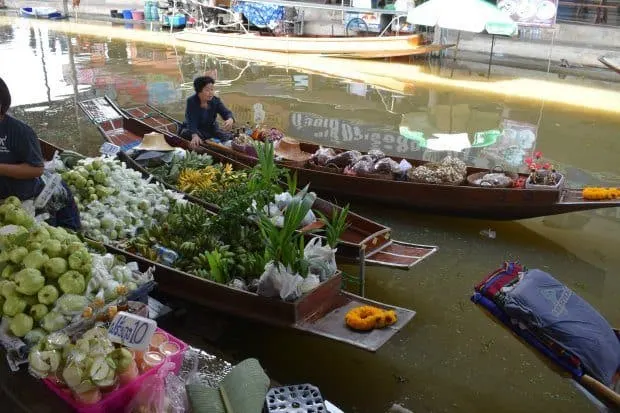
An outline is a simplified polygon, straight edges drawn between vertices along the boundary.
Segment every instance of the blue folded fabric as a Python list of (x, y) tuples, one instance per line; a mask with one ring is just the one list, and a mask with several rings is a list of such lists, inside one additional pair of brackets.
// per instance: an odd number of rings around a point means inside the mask
[(585, 371), (604, 384), (610, 387), (614, 376), (620, 365), (620, 340), (609, 323), (588, 303), (552, 276), (540, 270), (535, 269), (526, 272), (522, 280), (512, 289), (505, 293), (504, 309), (507, 315), (522, 321), (538, 335), (543, 335), (552, 339), (565, 349), (579, 358)]
[(517, 324), (514, 324), (504, 310), (491, 300), (476, 292), (471, 298), (472, 302), (484, 308), (489, 313), (531, 346), (567, 372), (571, 374), (572, 377), (578, 381), (584, 374), (582, 369), (571, 362), (569, 355), (561, 356), (548, 347), (537, 337), (529, 330), (520, 328)]

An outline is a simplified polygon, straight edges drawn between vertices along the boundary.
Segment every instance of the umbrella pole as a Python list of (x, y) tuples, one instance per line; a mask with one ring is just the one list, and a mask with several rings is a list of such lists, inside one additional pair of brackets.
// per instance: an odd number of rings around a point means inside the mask
[(496, 36), (492, 35), (492, 41), (490, 55), (489, 62), (488, 73), (487, 77), (490, 78), (491, 69), (493, 54), (494, 47), (495, 41), (495, 37)]

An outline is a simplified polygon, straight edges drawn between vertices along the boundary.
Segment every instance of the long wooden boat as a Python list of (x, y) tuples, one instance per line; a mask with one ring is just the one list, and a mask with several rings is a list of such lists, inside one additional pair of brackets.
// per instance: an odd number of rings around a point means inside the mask
[[(403, 328), (415, 315), (415, 311), (384, 304), (349, 293), (341, 289), (342, 273), (338, 272), (332, 277), (294, 302), (286, 302), (279, 299), (261, 296), (255, 293), (238, 289), (190, 274), (145, 258), (111, 245), (104, 245), (110, 253), (126, 256), (128, 260), (137, 262), (142, 271), (154, 266), (156, 270), (154, 276), (159, 288), (169, 294), (224, 313), (280, 327), (288, 328), (332, 339), (371, 351), (376, 351), (395, 334)], [(393, 325), (383, 329), (376, 329), (369, 332), (357, 332), (347, 327), (344, 321), (344, 316), (350, 309), (364, 305), (371, 305), (396, 311), (399, 320)], [(40, 139), (42, 152), (46, 160), (51, 160), (56, 151), (61, 153), (62, 149)]]
[(620, 74), (620, 56), (616, 55), (604, 55), (599, 57), (599, 61), (609, 68)]
[(282, 36), (268, 36), (257, 33), (227, 33), (208, 31), (201, 31), (197, 29), (186, 29), (183, 31), (175, 34), (176, 39), (183, 41), (228, 47), (285, 53), (310, 54), (338, 57), (359, 58), (378, 58), (426, 54), (443, 49), (451, 46), (441, 45), (422, 45), (422, 35), (387, 36), (381, 37), (316, 37)]
[[(581, 366), (577, 367), (572, 366), (563, 359), (556, 356), (553, 350), (550, 349), (533, 334), (529, 333), (527, 329), (523, 329), (513, 322), (507, 314), (491, 300), (484, 296), (479, 292), (475, 292), (470, 299), (487, 317), (510, 333), (529, 349), (551, 369), (562, 376), (571, 378), (575, 383), (579, 384), (578, 389), (582, 390), (590, 399), (594, 399), (600, 404), (615, 411), (620, 411), (620, 394), (599, 381), (585, 372)], [(620, 330), (614, 329), (616, 335), (620, 342)]]
[[(483, 219), (506, 220), (522, 219), (604, 208), (620, 207), (620, 200), (603, 200), (599, 201), (583, 200), (582, 189), (565, 188), (553, 190), (546, 189), (494, 188), (470, 186), (465, 184), (455, 185), (426, 184), (407, 181), (388, 180), (346, 175), (324, 169), (319, 170), (281, 161), (280, 164), (296, 172), (301, 185), (311, 184), (314, 189), (325, 195), (337, 195), (339, 199), (346, 197), (350, 198), (365, 199), (437, 214)], [(141, 121), (161, 131), (176, 134), (180, 122), (151, 105), (145, 105), (124, 110), (130, 118)], [(210, 141), (205, 141), (205, 147), (252, 167), (258, 162), (257, 158), (223, 145)], [(301, 149), (306, 152), (314, 153), (320, 146), (302, 142)], [(489, 172), (485, 169), (468, 167), (467, 175), (478, 172)], [(411, 159), (407, 159), (414, 167), (428, 162)], [(344, 149), (333, 148), (338, 152)]]
[(62, 14), (58, 9), (51, 7), (41, 6), (43, 7), (23, 7), (19, 8), (18, 13), (21, 17), (39, 18), (43, 18), (53, 20), (57, 20), (67, 18), (68, 16)]
[[(366, 264), (388, 266), (407, 270), (439, 249), (435, 246), (408, 243), (391, 239), (391, 229), (354, 213), (349, 212), (347, 219), (349, 225), (341, 237), (341, 243), (338, 247), (338, 259), (347, 261), (356, 262), (362, 258)], [(107, 97), (103, 97), (80, 102), (81, 107), (87, 115), (96, 125), (103, 137), (109, 142), (121, 147), (121, 151), (140, 143), (144, 134), (157, 130), (151, 126), (138, 120), (129, 118)], [(341, 208), (318, 197), (312, 208), (330, 217), (333, 211)], [(203, 149), (217, 161), (223, 163), (230, 163), (237, 168), (248, 168), (243, 163), (207, 148)], [(169, 132), (163, 132), (169, 144), (189, 149), (188, 142)], [(187, 196), (191, 201), (202, 205), (216, 214), (220, 207), (191, 196)], [(144, 168), (128, 156), (122, 156), (128, 166), (140, 171), (144, 174), (149, 174)]]

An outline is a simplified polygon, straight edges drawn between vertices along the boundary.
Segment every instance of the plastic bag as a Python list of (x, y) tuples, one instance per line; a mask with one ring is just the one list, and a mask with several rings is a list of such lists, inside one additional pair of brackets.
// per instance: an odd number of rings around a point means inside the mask
[(337, 249), (332, 249), (327, 245), (323, 246), (320, 237), (313, 237), (304, 249), (304, 258), (308, 261), (309, 265), (308, 272), (317, 276), (321, 282), (326, 280), (333, 276), (337, 270), (337, 266), (335, 256)]
[(327, 164), (329, 160), (333, 158), (336, 155), (334, 150), (331, 148), (327, 148), (319, 147), (319, 149), (314, 154), (312, 159), (319, 165), (323, 166)]
[(303, 219), (300, 224), (300, 227), (304, 227), (313, 223), (317, 220), (315, 215), (313, 211), (311, 210), (309, 210)]
[(356, 174), (365, 173), (372, 173), (373, 171), (373, 163), (372, 159), (366, 159), (362, 158), (351, 167), (350, 170)]
[(402, 159), (399, 164), (399, 165), (401, 172), (401, 173), (405, 173), (413, 167), (412, 164), (405, 159)]
[(292, 196), (289, 192), (284, 192), (274, 196), (275, 202), (277, 206), (280, 210), (282, 210), (287, 207), (290, 203), (293, 197)]
[(320, 280), (318, 276), (314, 274), (308, 274), (308, 275), (304, 280), (301, 286), (301, 290), (304, 294), (309, 292), (316, 288), (320, 284)]
[(343, 152), (335, 156), (328, 161), (329, 164), (333, 164), (341, 168), (351, 165), (355, 164), (359, 159), (363, 155), (358, 151), (353, 150), (349, 151)]
[(375, 162), (386, 157), (386, 156), (381, 150), (377, 149), (373, 149), (371, 150), (366, 154), (373, 158), (371, 159)]
[(400, 165), (395, 161), (388, 157), (389, 158), (384, 158), (376, 162), (374, 166), (374, 171), (377, 173), (383, 173), (388, 174), (392, 173), (396, 174), (401, 172)]
[(127, 406), (124, 413), (183, 413), (188, 411), (188, 404), (184, 386), (182, 380), (179, 387), (179, 380), (169, 379), (171, 377), (176, 377), (172, 372), (175, 367), (175, 363), (166, 362), (156, 374), (145, 379), (139, 390)]
[(274, 297), (278, 296), (285, 301), (293, 301), (302, 296), (301, 287), (304, 280), (299, 274), (292, 274), (290, 269), (286, 268), (281, 264), (271, 261), (265, 266), (265, 270), (259, 280), (257, 294), (268, 297)]

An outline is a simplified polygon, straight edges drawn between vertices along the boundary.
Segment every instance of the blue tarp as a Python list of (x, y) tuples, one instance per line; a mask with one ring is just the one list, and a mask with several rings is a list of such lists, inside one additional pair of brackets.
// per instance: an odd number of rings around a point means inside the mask
[(520, 320), (537, 333), (548, 337), (579, 358), (584, 369), (592, 376), (606, 385), (611, 385), (614, 376), (620, 365), (620, 342), (611, 325), (589, 304), (567, 287), (550, 275), (540, 270), (535, 269), (526, 272), (521, 280), (510, 290), (505, 292), (504, 309), (508, 316)]
[(279, 21), (283, 19), (284, 15), (284, 7), (280, 6), (267, 4), (249, 3), (240, 1), (232, 7), (233, 12), (242, 13), (247, 18), (250, 23), (260, 28), (268, 27), (272, 29), (276, 27)]

